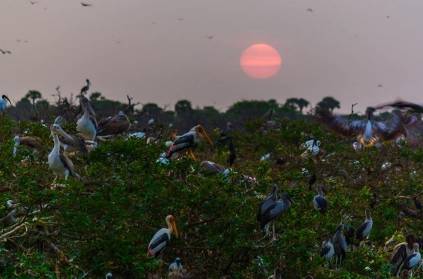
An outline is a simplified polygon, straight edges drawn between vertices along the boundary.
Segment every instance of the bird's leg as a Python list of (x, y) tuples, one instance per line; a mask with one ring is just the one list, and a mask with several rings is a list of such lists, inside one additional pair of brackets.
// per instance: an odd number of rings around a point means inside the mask
[(197, 160), (191, 148), (189, 149), (188, 150), (188, 154), (191, 158), (192, 159), (195, 161)]
[(275, 230), (275, 224), (276, 223), (272, 222), (272, 230), (273, 234), (272, 241), (276, 241), (277, 240)]

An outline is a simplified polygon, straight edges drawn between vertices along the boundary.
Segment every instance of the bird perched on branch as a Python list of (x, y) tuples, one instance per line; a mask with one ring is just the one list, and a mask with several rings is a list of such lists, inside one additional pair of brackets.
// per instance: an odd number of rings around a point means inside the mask
[(117, 115), (103, 119), (98, 123), (97, 136), (113, 136), (124, 133), (128, 131), (130, 126), (130, 122), (127, 116), (123, 111), (119, 111)]
[(64, 151), (69, 154), (69, 153), (74, 152), (79, 152), (83, 154), (87, 153), (96, 147), (96, 143), (94, 142), (86, 142), (82, 136), (78, 135), (73, 135), (69, 134), (65, 131), (64, 130), (59, 123), (58, 119), (57, 117), (55, 123), (51, 126), (51, 130), (57, 135), (58, 135), (60, 142), (63, 147)]
[(166, 228), (162, 228), (155, 233), (150, 242), (148, 246), (148, 250), (147, 255), (156, 257), (160, 255), (162, 253), (169, 243), (171, 239), (171, 235), (173, 234), (177, 237), (179, 237), (179, 233), (176, 224), (175, 218), (173, 215), (169, 215), (165, 218), (168, 227)]
[(95, 118), (95, 113), (89, 101), (86, 97), (82, 96), (80, 98), (80, 105), (82, 109), (83, 113), (83, 115), (78, 119), (77, 124), (77, 130), (81, 135), (83, 138), (89, 140), (94, 141), (96, 137), (97, 131), (97, 126), (98, 128), (97, 122)]
[(176, 136), (175, 140), (168, 150), (166, 156), (169, 160), (173, 154), (183, 152), (185, 150), (192, 159), (197, 160), (192, 150), (194, 148), (199, 144), (201, 140), (206, 140), (213, 147), (213, 143), (206, 131), (201, 125), (197, 125), (190, 130), (186, 133), (180, 136)]
[[(75, 177), (79, 179), (81, 177), (74, 171), (74, 166), (72, 162), (66, 155), (61, 152), (60, 146), (61, 146), (59, 138), (57, 134), (51, 128), (54, 143), (54, 147), (48, 156), (48, 160), (49, 168), (58, 176), (64, 176), (66, 181), (69, 175)], [(56, 180), (57, 176), (55, 179)]]
[(41, 138), (33, 136), (18, 136), (18, 135), (14, 137), (14, 141), (13, 156), (14, 158), (17, 154), (18, 148), (21, 144), (22, 145), (26, 146), (32, 149), (38, 150), (38, 151), (42, 149), (43, 146)]

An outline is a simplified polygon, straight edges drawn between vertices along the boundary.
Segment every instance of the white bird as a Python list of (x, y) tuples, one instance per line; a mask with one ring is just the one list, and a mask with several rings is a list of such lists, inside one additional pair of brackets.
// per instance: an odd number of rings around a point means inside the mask
[(179, 233), (176, 224), (175, 218), (173, 215), (169, 215), (165, 218), (168, 228), (162, 228), (156, 232), (149, 243), (147, 255), (150, 256), (156, 256), (160, 255), (167, 246), (169, 243), (171, 239), (171, 235), (173, 234), (177, 237), (179, 237)]
[(178, 256), (169, 266), (169, 272), (172, 273), (181, 273), (183, 271), (183, 267), (181, 259)]
[(48, 156), (48, 161), (49, 167), (56, 175), (60, 176), (64, 176), (65, 180), (67, 179), (69, 175), (73, 176), (77, 178), (81, 178), (80, 177), (74, 170), (74, 166), (71, 160), (65, 155), (61, 153), (60, 146), (61, 146), (60, 141), (58, 135), (52, 132), (52, 134), (54, 142), (54, 146), (52, 150)]
[(83, 111), (83, 115), (78, 119), (77, 124), (77, 130), (81, 135), (84, 139), (94, 141), (96, 137), (97, 131), (97, 122), (95, 118), (95, 113), (89, 101), (86, 97), (82, 96), (81, 95), (80, 104)]

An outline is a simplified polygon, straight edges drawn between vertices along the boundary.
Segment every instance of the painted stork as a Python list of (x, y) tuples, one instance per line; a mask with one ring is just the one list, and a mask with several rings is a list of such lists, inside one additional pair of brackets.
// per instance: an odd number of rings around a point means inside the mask
[(86, 97), (82, 96), (81, 96), (80, 100), (80, 104), (83, 111), (83, 115), (78, 119), (77, 124), (77, 130), (81, 135), (84, 139), (94, 141), (96, 137), (97, 129), (97, 122), (95, 118), (95, 113), (89, 101)]
[(317, 195), (314, 196), (313, 201), (313, 205), (315, 209), (322, 213), (325, 213), (327, 209), (328, 204), (323, 192), (322, 187), (320, 187), (319, 186)]
[(368, 210), (365, 210), (365, 217), (366, 215), (364, 222), (360, 225), (356, 231), (356, 236), (357, 240), (362, 241), (368, 238), (371, 232), (373, 225), (373, 221)]
[(397, 244), (394, 248), (391, 258), (390, 262), (391, 266), (391, 271), (394, 276), (398, 276), (402, 266), (407, 258), (409, 256), (414, 253), (413, 246), (416, 241), (414, 235), (408, 235), (406, 238), (406, 242), (404, 242)]
[(320, 141), (313, 138), (307, 141), (303, 144), (302, 143), (302, 148), (305, 149), (304, 153), (300, 156), (305, 157), (309, 154), (310, 154), (313, 156), (317, 156), (320, 152), (320, 147), (321, 143)]
[(265, 200), (260, 203), (257, 216), (257, 220), (259, 221), (261, 230), (265, 230), (267, 235), (269, 234), (269, 226), (272, 222), (272, 241), (276, 241), (275, 226), (274, 221), (286, 211), (289, 209), (292, 204), (292, 200), (287, 193), (283, 193), (280, 198), (278, 198), (277, 189), (275, 185), (272, 190), (272, 193), (267, 196)]
[(320, 254), (320, 256), (326, 260), (326, 261), (330, 262), (335, 255), (335, 249), (331, 239), (329, 239), (322, 242), (322, 246)]
[(173, 215), (169, 215), (165, 218), (168, 228), (162, 228), (155, 233), (150, 242), (148, 246), (148, 250), (147, 255), (156, 257), (160, 255), (167, 246), (169, 243), (171, 239), (171, 235), (173, 234), (177, 237), (179, 237), (179, 233), (176, 224), (175, 218)]
[(403, 269), (404, 270), (411, 271), (417, 268), (421, 265), (421, 255), (419, 251), (419, 245), (418, 243), (414, 243), (413, 246), (413, 253), (406, 258), (404, 262)]
[(31, 136), (20, 136), (16, 135), (14, 138), (13, 157), (16, 157), (18, 149), (19, 146), (22, 145), (26, 146), (32, 149), (39, 150), (41, 150), (43, 145), (42, 146), (42, 141), (39, 137)]
[(61, 152), (60, 147), (61, 146), (59, 138), (57, 134), (55, 134), (52, 130), (52, 134), (54, 142), (54, 146), (52, 150), (48, 156), (48, 161), (49, 167), (56, 175), (57, 176), (64, 176), (64, 177), (66, 181), (69, 175), (70, 175), (75, 177), (79, 179), (80, 177), (74, 170), (74, 166), (72, 162), (66, 155)]
[(119, 111), (117, 115), (103, 119), (98, 123), (97, 136), (112, 136), (124, 133), (128, 131), (130, 126), (130, 122), (127, 116), (123, 111)]
[(0, 114), (3, 114), (7, 107), (8, 103), (11, 105), (12, 104), (10, 100), (7, 95), (2, 95), (1, 99), (0, 100)]
[(367, 119), (365, 120), (355, 120), (351, 121), (347, 118), (342, 116), (335, 116), (326, 112), (322, 112), (320, 115), (321, 120), (332, 129), (336, 132), (345, 136), (356, 136), (358, 141), (362, 146), (367, 147), (373, 146), (380, 141), (386, 141), (393, 140), (404, 132), (404, 131), (400, 115), (396, 112), (393, 113), (393, 117), (389, 124), (382, 121), (375, 121), (373, 115), (376, 109), (372, 107), (368, 107), (366, 111)]
[(213, 143), (205, 130), (201, 125), (196, 125), (198, 126), (193, 127), (190, 131), (180, 136), (177, 136), (175, 140), (167, 152), (166, 158), (170, 159), (174, 153), (178, 153), (182, 151), (187, 151), (190, 157), (195, 160), (195, 156), (191, 150), (198, 145), (201, 139), (205, 140), (213, 147)]

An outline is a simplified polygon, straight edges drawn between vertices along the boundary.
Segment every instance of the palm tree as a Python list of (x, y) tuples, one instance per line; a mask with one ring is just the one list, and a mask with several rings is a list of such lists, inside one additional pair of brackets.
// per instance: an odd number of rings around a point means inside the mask
[(301, 114), (303, 113), (303, 109), (309, 105), (309, 103), (306, 99), (302, 98), (298, 98), (300, 99), (297, 99), (297, 106), (299, 107)]
[(332, 111), (336, 108), (340, 108), (340, 102), (334, 98), (329, 96), (328, 97), (324, 97), (317, 105), (317, 108), (325, 111), (334, 112)]
[(37, 99), (41, 99), (42, 98), (42, 94), (39, 91), (35, 90), (30, 90), (25, 96), (24, 98), (29, 99), (30, 99), (33, 106), (34, 107), (35, 107), (35, 103)]

